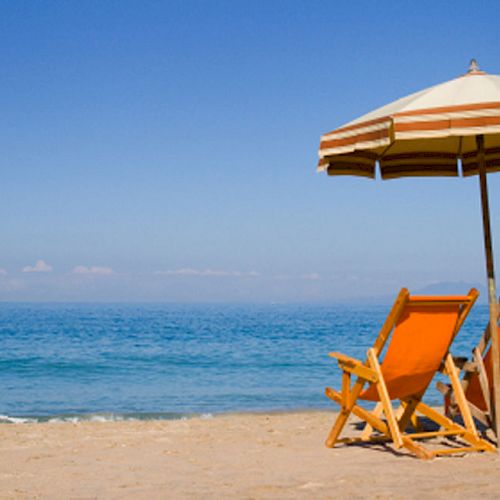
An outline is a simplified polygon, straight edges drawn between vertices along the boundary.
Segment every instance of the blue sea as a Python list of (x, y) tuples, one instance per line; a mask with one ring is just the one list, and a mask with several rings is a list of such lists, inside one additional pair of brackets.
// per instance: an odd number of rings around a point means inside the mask
[[(337, 409), (324, 395), (324, 386), (340, 386), (340, 372), (327, 354), (334, 349), (364, 359), (392, 304), (293, 305), (289, 304), (246, 305), (96, 304), (26, 304), (0, 303), (0, 421), (10, 422), (89, 419), (93, 420), (175, 418), (196, 415), (213, 415), (226, 412), (267, 411), (310, 409)], [(468, 355), (487, 322), (488, 311), (486, 306), (476, 304), (453, 346), (453, 354)], [(428, 401), (435, 404), (441, 401), (434, 387), (428, 394)]]

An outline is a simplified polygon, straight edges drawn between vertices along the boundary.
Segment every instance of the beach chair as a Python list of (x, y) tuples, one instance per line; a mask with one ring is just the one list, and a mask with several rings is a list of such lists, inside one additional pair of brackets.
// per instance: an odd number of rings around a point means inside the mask
[[(461, 383), (471, 414), (485, 427), (494, 429), (494, 421), (492, 415), (491, 403), (492, 389), (492, 369), (491, 338), (489, 325), (487, 325), (478, 344), (472, 351), (472, 359), (457, 357), (453, 358), (455, 363), (463, 372), (463, 377)], [(456, 395), (451, 385), (438, 382), (437, 387), (444, 394), (445, 412), (449, 417), (454, 418), (461, 414)], [(500, 338), (500, 327), (497, 332)]]
[[(411, 296), (404, 287), (400, 292), (373, 346), (368, 350), (366, 362), (335, 352), (328, 354), (337, 360), (342, 373), (342, 386), (340, 392), (327, 387), (325, 391), (327, 396), (342, 407), (326, 441), (328, 448), (340, 443), (376, 443), (391, 442), (396, 449), (404, 448), (420, 458), (430, 459), (436, 456), (469, 451), (495, 451), (493, 445), (479, 436), (460, 383), (459, 372), (449, 352), (449, 347), (478, 296), (478, 292), (474, 288), (465, 296)], [(462, 426), (421, 401), (434, 376), (438, 370), (448, 376), (454, 391), (464, 422)], [(340, 439), (340, 435), (351, 413), (366, 422), (365, 432), (359, 437)], [(436, 423), (439, 430), (406, 432), (412, 420), (416, 424), (417, 413)], [(430, 449), (415, 441), (433, 437), (448, 438), (446, 448)], [(373, 412), (357, 404), (357, 400), (370, 401), (378, 403)], [(392, 405), (393, 400), (399, 401), (399, 411), (395, 411)], [(384, 360), (380, 359), (386, 345)], [(352, 385), (351, 377), (356, 377)]]

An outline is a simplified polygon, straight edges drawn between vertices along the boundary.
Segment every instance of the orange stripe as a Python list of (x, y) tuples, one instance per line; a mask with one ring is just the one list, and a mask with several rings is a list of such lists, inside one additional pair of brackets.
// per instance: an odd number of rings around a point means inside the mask
[(457, 128), (478, 127), (484, 127), (492, 125), (500, 125), (500, 116), (496, 116), (492, 117), (467, 118), (459, 119), (448, 119), (433, 121), (426, 121), (407, 123), (395, 123), (395, 132), (401, 132), (427, 130), (441, 130)]
[(388, 129), (384, 129), (362, 134), (346, 138), (340, 139), (327, 140), (320, 143), (320, 150), (324, 149), (328, 149), (340, 147), (357, 143), (389, 138), (389, 133)]
[(394, 118), (406, 116), (411, 116), (425, 114), (436, 114), (449, 112), (464, 111), (476, 110), (481, 109), (496, 109), (500, 108), (500, 102), (496, 101), (497, 102), (488, 102), (473, 104), (469, 104), (452, 106), (438, 107), (408, 111), (396, 113), (392, 115)]

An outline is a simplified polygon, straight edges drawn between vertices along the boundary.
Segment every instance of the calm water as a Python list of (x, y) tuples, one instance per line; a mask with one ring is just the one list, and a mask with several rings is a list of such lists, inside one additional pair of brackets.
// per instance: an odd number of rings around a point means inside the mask
[[(0, 306), (0, 413), (4, 422), (8, 417), (55, 418), (171, 418), (192, 414), (214, 414), (219, 412), (316, 408), (336, 408), (322, 395), (325, 385), (339, 386), (339, 371), (326, 354), (333, 349), (361, 357), (371, 345), (391, 305), (350, 306), (346, 305), (161, 305), (4, 304)], [(453, 348), (453, 353), (467, 355), (487, 321), (487, 307), (475, 305)], [(441, 399), (433, 389), (428, 400), (435, 403)]]

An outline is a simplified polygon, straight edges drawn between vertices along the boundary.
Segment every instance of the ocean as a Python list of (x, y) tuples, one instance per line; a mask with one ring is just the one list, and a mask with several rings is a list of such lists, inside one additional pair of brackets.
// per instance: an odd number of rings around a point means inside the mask
[[(340, 387), (340, 372), (327, 353), (333, 350), (362, 358), (373, 342), (392, 304), (281, 304), (255, 305), (212, 304), (208, 305), (138, 304), (42, 304), (0, 303), (0, 422), (179, 418), (197, 415), (208, 416), (228, 412), (300, 410), (305, 409), (338, 409), (324, 395), (324, 386)], [(452, 354), (467, 356), (481, 334), (488, 318), (488, 308), (476, 304), (453, 345)], [(441, 398), (433, 385), (426, 400), (433, 404), (440, 404)]]

